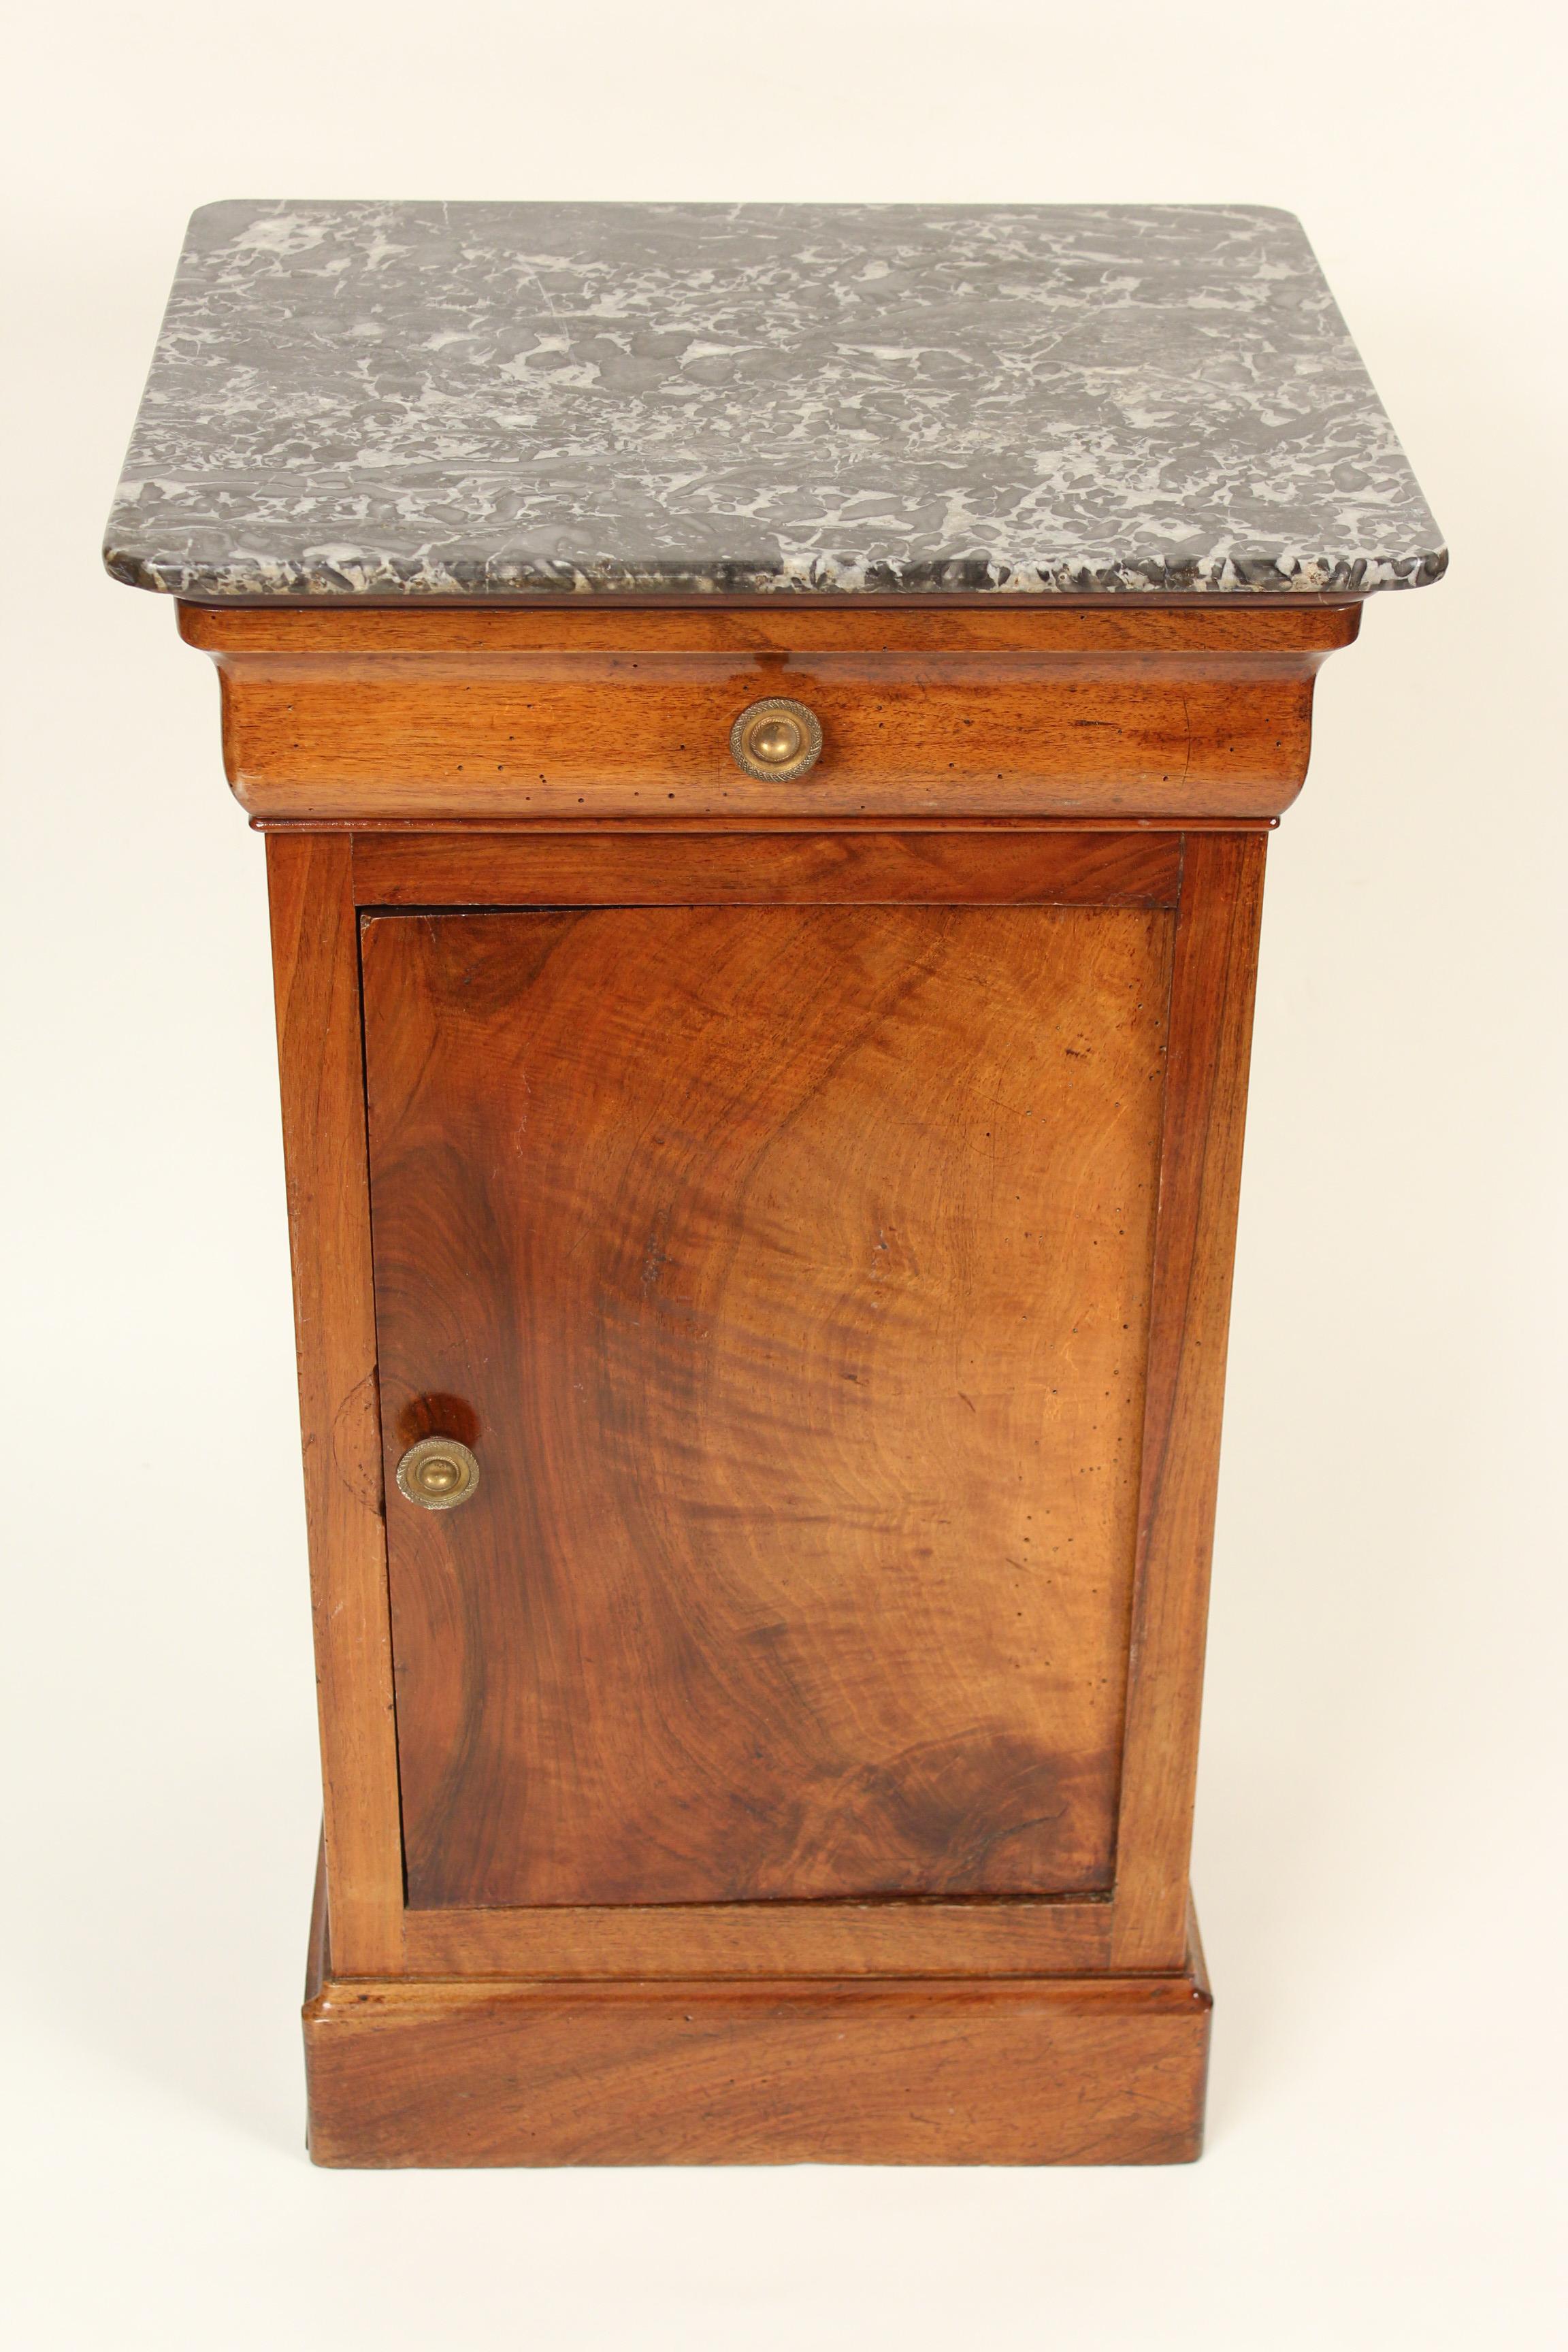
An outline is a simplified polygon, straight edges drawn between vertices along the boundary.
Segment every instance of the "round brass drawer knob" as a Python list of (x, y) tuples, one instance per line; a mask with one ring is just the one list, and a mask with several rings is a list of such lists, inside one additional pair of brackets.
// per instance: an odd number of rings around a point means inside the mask
[(730, 751), (738, 767), (757, 780), (790, 782), (804, 776), (817, 761), (823, 747), (822, 729), (816, 716), (805, 704), (777, 697), (754, 702), (741, 712), (731, 730)]
[(479, 1465), (473, 1452), (462, 1443), (445, 1436), (431, 1436), (417, 1442), (405, 1452), (396, 1465), (396, 1484), (406, 1499), (427, 1510), (448, 1510), (471, 1498), (479, 1480)]

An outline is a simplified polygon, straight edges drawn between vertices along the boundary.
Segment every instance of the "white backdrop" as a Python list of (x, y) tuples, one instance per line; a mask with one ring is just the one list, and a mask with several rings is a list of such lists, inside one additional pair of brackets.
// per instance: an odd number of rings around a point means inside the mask
[[(14, 25), (4, 531), (7, 1001), (5, 1590), (7, 2225), (0, 2302), (25, 2352), (523, 2347), (548, 2352), (1065, 2347), (1065, 2352), (1376, 2352), (1555, 2343), (1549, 2200), (1561, 2195), (1563, 1875), (1544, 1805), (1563, 1710), (1562, 1061), (1564, 567), (1560, 9), (1442, 0), (1129, 0), (1095, 9), (1055, 0), (708, 0), (269, 2), (79, 0)], [(96, 549), (187, 211), (209, 198), (272, 195), (1265, 201), (1301, 214), (1454, 551), (1438, 589), (1382, 597), (1321, 679), (1313, 775), (1272, 850), (1234, 1337), (1194, 1882), (1218, 1996), (1209, 2154), (1184, 2171), (325, 2175), (304, 2161), (296, 2017), (316, 1822), (314, 1727), (260, 848), (223, 787), (210, 666), (177, 644), (168, 604), (109, 583)]]

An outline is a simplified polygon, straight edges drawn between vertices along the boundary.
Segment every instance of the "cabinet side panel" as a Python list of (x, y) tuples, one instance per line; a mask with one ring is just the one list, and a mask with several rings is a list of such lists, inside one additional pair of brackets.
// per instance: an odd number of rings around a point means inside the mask
[(402, 1872), (375, 1366), (356, 927), (351, 887), (352, 845), (346, 836), (270, 836), (268, 874), (324, 1793), (324, 1840), (334, 1967), (341, 1975), (392, 1969), (401, 1963)]
[(1188, 836), (1174, 952), (1168, 1074), (1148, 1361), (1139, 1540), (1117, 1861), (1113, 1965), (1135, 1969), (1178, 1967), (1187, 1941), (1187, 1878), (1221, 1422), (1266, 843), (1259, 835)]

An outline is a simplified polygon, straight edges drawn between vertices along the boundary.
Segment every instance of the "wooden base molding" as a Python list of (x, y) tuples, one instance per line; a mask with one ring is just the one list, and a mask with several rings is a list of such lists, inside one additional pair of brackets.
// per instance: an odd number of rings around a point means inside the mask
[(1200, 2154), (1212, 2001), (1195, 1937), (1185, 1970), (1167, 1976), (874, 1980), (576, 1982), (322, 1979), (311, 1984), (304, 2011), (311, 2158), (321, 2166), (352, 2168), (688, 2164), (1125, 2164), (1189, 2162)]
[(541, 1984), (350, 1980), (326, 1983), (304, 2011), (312, 2159), (331, 2168), (691, 2164), (1119, 2164), (1189, 2162), (1200, 2154), (1211, 2002), (1196, 1970), (1176, 1977), (771, 1984)]

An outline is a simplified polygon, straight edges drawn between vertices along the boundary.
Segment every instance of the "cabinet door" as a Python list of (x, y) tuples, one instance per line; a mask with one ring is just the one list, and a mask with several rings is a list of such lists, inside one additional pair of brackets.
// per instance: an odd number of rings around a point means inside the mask
[[(1110, 1885), (1126, 1670), (1173, 916), (1125, 908), (803, 907), (622, 908), (366, 917), (363, 942), (374, 1234), (402, 1803), (410, 1905), (510, 1906), (1100, 1890)], [(471, 1443), (482, 1469), (473, 1499), (440, 1513), (405, 1501), (391, 1476), (402, 1448), (434, 1430)]]

